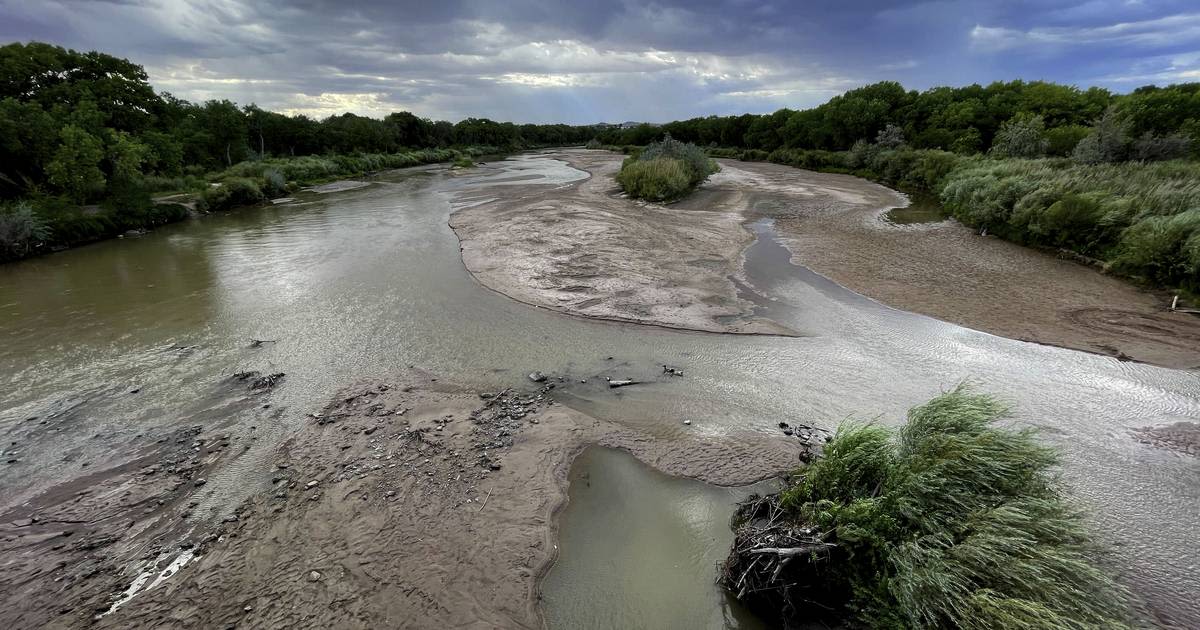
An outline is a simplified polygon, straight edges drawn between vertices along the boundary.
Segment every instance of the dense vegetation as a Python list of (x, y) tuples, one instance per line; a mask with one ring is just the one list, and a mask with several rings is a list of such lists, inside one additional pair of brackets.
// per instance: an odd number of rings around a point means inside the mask
[[(772, 498), (777, 509), (770, 523), (739, 523), (738, 536), (742, 551), (731, 556), (730, 563), (741, 565), (725, 575), (736, 577), (758, 569), (759, 593), (742, 590), (750, 602), (784, 604), (795, 620), (821, 616), (820, 605), (830, 606), (868, 627), (973, 629), (1020, 628), (1064, 629), (1129, 627), (1127, 595), (1100, 565), (1081, 513), (1064, 496), (1054, 471), (1060, 459), (1054, 450), (1038, 443), (1033, 432), (999, 426), (1006, 409), (994, 399), (960, 387), (909, 411), (907, 423), (896, 429), (870, 424), (845, 424), (826, 445), (822, 455), (801, 471), (782, 493)], [(776, 547), (805, 546), (813, 550), (801, 556), (788, 556)], [(776, 555), (792, 559), (777, 565), (760, 560)]]
[(708, 146), (710, 155), (748, 160), (768, 160), (802, 168), (853, 173), (911, 191), (933, 193), (962, 223), (1020, 243), (1063, 249), (1100, 263), (1110, 270), (1155, 284), (1200, 291), (1200, 168), (1200, 83), (1140, 88), (1125, 96), (1040, 82), (1016, 82), (912, 92), (890, 81), (850, 91), (808, 111), (783, 110), (763, 116), (710, 117), (601, 133), (597, 142), (620, 145), (641, 143), (664, 135)]
[[(205, 191), (202, 202), (220, 208), (276, 196), (299, 183), (533, 146), (581, 143), (595, 134), (595, 128), (560, 125), (520, 125), (473, 118), (454, 123), (423, 119), (405, 111), (377, 120), (348, 113), (319, 120), (270, 112), (253, 105), (240, 107), (229, 101), (188, 102), (153, 91), (141, 66), (100, 52), (83, 53), (43, 43), (15, 43), (0, 47), (0, 260), (113, 235), (183, 218), (187, 211), (179, 205), (154, 205), (150, 193), (164, 191)], [(209, 181), (221, 184), (209, 191)]]
[(718, 170), (717, 164), (701, 149), (693, 144), (676, 141), (668, 134), (661, 140), (649, 144), (624, 160), (616, 181), (630, 197), (660, 202), (678, 199), (693, 189)]

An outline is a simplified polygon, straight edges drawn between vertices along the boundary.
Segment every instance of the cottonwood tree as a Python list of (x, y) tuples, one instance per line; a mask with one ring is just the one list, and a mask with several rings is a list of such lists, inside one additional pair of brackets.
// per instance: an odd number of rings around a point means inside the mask
[(1017, 115), (1002, 124), (993, 141), (989, 154), (995, 157), (1006, 158), (1034, 158), (1044, 156), (1049, 144), (1045, 136), (1045, 126), (1043, 117), (1039, 115)]
[(73, 125), (66, 125), (60, 132), (61, 143), (48, 166), (47, 170), (50, 182), (60, 189), (78, 203), (85, 203), (90, 195), (102, 189), (105, 184), (105, 177), (99, 166), (104, 156), (103, 146), (100, 140), (83, 130)]

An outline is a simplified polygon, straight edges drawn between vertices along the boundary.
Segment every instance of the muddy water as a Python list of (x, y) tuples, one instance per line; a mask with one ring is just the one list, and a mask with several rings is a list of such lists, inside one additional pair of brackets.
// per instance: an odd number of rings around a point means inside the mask
[(591, 447), (577, 458), (571, 469), (569, 502), (560, 518), (559, 553), (555, 566), (544, 581), (543, 600), (549, 628), (761, 628), (761, 624), (715, 585), (714, 567), (728, 555), (733, 536), (727, 522), (736, 502), (755, 492), (772, 492), (774, 485), (766, 482), (749, 488), (719, 488), (692, 480), (668, 477), (652, 469), (622, 451)]
[(945, 221), (949, 215), (935, 198), (924, 196), (914, 196), (909, 205), (889, 210), (883, 215), (884, 220), (899, 225), (930, 223)]
[[(786, 251), (770, 237), (769, 224), (758, 224), (760, 240), (748, 253), (748, 290), (771, 315), (807, 336), (797, 338), (721, 336), (588, 321), (521, 305), (479, 286), (464, 270), (446, 218), (455, 207), (567, 184), (586, 175), (547, 157), (526, 156), (463, 172), (432, 168), (379, 176), (369, 187), (326, 195), (303, 193), (296, 203), (223, 215), (161, 229), (143, 238), (112, 241), (0, 268), (0, 427), (20, 462), (0, 467), (0, 505), (19, 503), (57, 479), (103, 465), (110, 455), (151, 444), (174, 426), (197, 424), (259, 435), (258, 445), (208, 485), (214, 496), (233, 501), (265, 485), (272, 446), (338, 389), (362, 378), (377, 379), (409, 364), (453, 381), (486, 388), (509, 385), (534, 369), (571, 376), (559, 399), (580, 409), (666, 438), (690, 432), (733, 440), (773, 432), (780, 417), (831, 426), (848, 416), (896, 421), (906, 409), (967, 378), (1013, 402), (1017, 421), (1039, 425), (1067, 454), (1065, 479), (1094, 511), (1101, 532), (1121, 545), (1128, 579), (1160, 612), (1200, 626), (1200, 604), (1190, 595), (1200, 588), (1200, 467), (1195, 460), (1152, 449), (1128, 438), (1132, 428), (1200, 417), (1200, 377), (1186, 373), (1004, 339), (884, 307), (786, 263)], [(287, 373), (270, 409), (233, 407), (222, 377), (244, 368)], [(609, 391), (598, 382), (601, 375), (650, 379), (645, 387)], [(684, 367), (685, 379), (656, 379), (663, 362)], [(249, 338), (277, 341), (250, 349)]]

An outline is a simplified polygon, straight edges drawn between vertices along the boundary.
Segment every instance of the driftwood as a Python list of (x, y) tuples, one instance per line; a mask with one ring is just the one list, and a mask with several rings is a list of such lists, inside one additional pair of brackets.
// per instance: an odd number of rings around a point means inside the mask
[(730, 555), (720, 567), (720, 583), (739, 600), (768, 619), (777, 619), (786, 628), (794, 621), (803, 620), (807, 622), (834, 619), (845, 594), (831, 592), (824, 572), (834, 560), (839, 547), (826, 539), (832, 536), (800, 522), (780, 505), (779, 494), (766, 496), (754, 495), (739, 505), (731, 524), (735, 532), (735, 540)]
[(629, 379), (622, 379), (618, 380), (609, 380), (608, 384), (610, 388), (616, 388), (628, 386), (638, 384), (638, 381), (633, 380)]

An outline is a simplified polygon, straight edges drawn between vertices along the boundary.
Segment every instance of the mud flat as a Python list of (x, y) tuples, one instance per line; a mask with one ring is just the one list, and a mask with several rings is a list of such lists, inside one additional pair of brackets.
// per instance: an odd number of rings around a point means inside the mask
[(775, 218), (779, 235), (793, 254), (794, 262), (887, 305), (1001, 336), (1182, 369), (1200, 367), (1200, 318), (1166, 310), (1166, 299), (1088, 267), (997, 239), (981, 237), (954, 221), (900, 225), (883, 218), (886, 210), (909, 203), (902, 194), (856, 177), (812, 172), (779, 165), (721, 160), (722, 169), (689, 198), (667, 207), (624, 199), (612, 180), (623, 156), (597, 151), (572, 150), (551, 154), (592, 175), (587, 180), (527, 195), (501, 192), (454, 212), (450, 224), (460, 238), (464, 263), (481, 284), (524, 302), (578, 315), (716, 332), (806, 334), (769, 319), (746, 316), (752, 306), (739, 296), (736, 281), (744, 281), (741, 256), (752, 238), (744, 223), (765, 216)]
[(156, 454), (51, 488), (28, 503), (38, 509), (4, 515), (2, 556), (7, 559), (1, 620), (13, 627), (411, 627), (540, 627), (536, 582), (554, 561), (554, 514), (564, 504), (571, 461), (589, 443), (623, 449), (666, 472), (727, 485), (751, 483), (793, 466), (802, 448), (798, 440), (757, 438), (749, 441), (660, 440), (585, 416), (553, 402), (552, 385), (481, 394), (411, 375), (391, 382), (357, 386), (339, 394), (330, 405), (305, 417), (304, 426), (277, 448), (271, 468), (271, 485), (226, 512), (203, 518), (191, 518), (205, 476), (219, 474), (225, 453), (239, 450), (220, 437), (190, 428)]
[(450, 224), (461, 241), (463, 263), (483, 285), (523, 302), (576, 315), (711, 332), (785, 334), (797, 333), (766, 319), (746, 318), (733, 323), (721, 323), (750, 311), (751, 305), (740, 298), (730, 277), (740, 273), (740, 253), (753, 239), (743, 227), (743, 191), (734, 188), (705, 196), (705, 203), (681, 203), (666, 207), (626, 200), (613, 181), (621, 157), (603, 151), (570, 151), (550, 155), (592, 175), (582, 181), (532, 192), (507, 185), (474, 192), (482, 203), (467, 203), (451, 216)]
[(1141, 290), (1127, 282), (1082, 265), (992, 237), (981, 237), (956, 221), (898, 224), (884, 219), (885, 210), (908, 201), (894, 192), (847, 175), (816, 173), (773, 164), (722, 161), (723, 177), (742, 187), (801, 199), (809, 191), (829, 191), (815, 203), (802, 203), (788, 207), (776, 203), (769, 211), (795, 262), (888, 305), (1002, 336), (1183, 369), (1200, 368), (1200, 317), (1168, 311), (1169, 297)]

